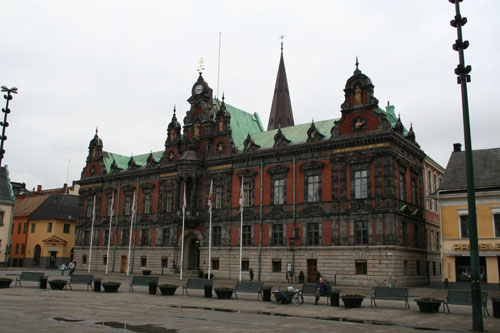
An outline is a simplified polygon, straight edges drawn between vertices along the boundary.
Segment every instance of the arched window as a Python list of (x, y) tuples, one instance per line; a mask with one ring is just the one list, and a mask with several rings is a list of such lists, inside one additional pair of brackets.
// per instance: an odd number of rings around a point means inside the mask
[(40, 245), (37, 244), (34, 249), (34, 252), (33, 265), (39, 265), (40, 263), (41, 252), (41, 248)]

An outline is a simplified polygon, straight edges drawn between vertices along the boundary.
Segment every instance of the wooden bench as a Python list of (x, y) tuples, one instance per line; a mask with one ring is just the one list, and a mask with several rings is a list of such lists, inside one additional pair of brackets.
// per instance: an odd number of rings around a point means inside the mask
[[(448, 290), (447, 296), (443, 302), (443, 312), (445, 312), (445, 305), (449, 313), (450, 312), (448, 304), (461, 305), (467, 305), (472, 306), (472, 295), (470, 290)], [(488, 292), (481, 292), (481, 301), (483, 308), (483, 313), (489, 316), (489, 312), (487, 308), (487, 300)]]
[(377, 308), (376, 299), (391, 300), (398, 300), (405, 301), (405, 309), (410, 309), (408, 300), (409, 292), (409, 288), (403, 287), (385, 287), (379, 286), (374, 288), (374, 292), (371, 296), (371, 308), (374, 303)]
[(238, 298), (237, 295), (238, 292), (243, 293), (257, 293), (258, 297), (259, 301), (262, 294), (262, 289), (264, 285), (264, 283), (263, 282), (243, 281), (237, 281), (234, 291), (235, 297)]
[(89, 291), (89, 286), (91, 289), (94, 277), (93, 275), (83, 274), (72, 274), (70, 279), (67, 283), (71, 290), (72, 288), (72, 284), (86, 285), (87, 287), (87, 291)]
[(150, 281), (151, 282), (155, 282), (157, 286), (159, 282), (159, 277), (157, 276), (146, 276), (140, 275), (142, 276), (133, 276), (133, 278), (131, 282), (130, 281), (129, 292), (132, 291), (133, 291), (133, 286), (149, 286)]
[[(315, 283), (304, 283), (301, 290), (302, 296), (311, 296), (316, 297), (316, 295), (315, 293), (317, 284)], [(326, 295), (322, 295), (327, 299), (327, 304), (329, 304), (330, 300), (331, 287), (328, 283), (328, 290)]]
[(21, 272), (20, 276), (16, 278), (15, 285), (16, 287), (18, 283), (20, 287), (22, 287), (21, 282), (21, 281), (26, 282), (34, 282), (38, 283), (38, 286), (40, 286), (40, 279), (44, 277), (44, 273), (42, 272)]
[(196, 278), (192, 278), (187, 280), (186, 284), (183, 286), (183, 290), (182, 295), (184, 295), (184, 291), (185, 289), (187, 295), (189, 295), (188, 293), (188, 289), (199, 289), (204, 290), (205, 286), (208, 285), (213, 286), (213, 280), (211, 279)]

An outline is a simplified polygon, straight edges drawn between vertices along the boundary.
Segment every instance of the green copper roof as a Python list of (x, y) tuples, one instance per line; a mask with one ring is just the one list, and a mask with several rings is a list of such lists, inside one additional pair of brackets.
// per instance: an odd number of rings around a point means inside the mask
[[(391, 105), (389, 105), (385, 107), (385, 110), (384, 110), (380, 108), (379, 107), (378, 112), (384, 114), (391, 124), (391, 128), (394, 128), (398, 118), (395, 113), (394, 110), (395, 110), (395, 106)], [(404, 136), (406, 136), (408, 131), (404, 125), (403, 126), (403, 132)]]
[[(247, 137), (249, 133), (252, 135), (256, 133), (260, 133), (265, 131), (260, 119), (257, 113), (251, 114), (242, 110), (236, 108), (230, 105), (225, 102), (226, 110), (230, 113), (231, 117), (230, 124), (232, 132), (232, 136), (235, 146), (240, 150), (242, 150), (243, 143)], [(213, 99), (215, 107), (219, 109), (221, 103), (218, 99)]]
[[(115, 161), (118, 167), (123, 170), (128, 170), (128, 163), (131, 157), (121, 155), (114, 153), (107, 152), (103, 160), (106, 168), (107, 173), (110, 173), (111, 169), (111, 165), (113, 164), (113, 161)], [(133, 156), (132, 156), (137, 166), (146, 166), (148, 158), (151, 153)], [(158, 163), (163, 155), (164, 151), (159, 151), (155, 152), (152, 152), (154, 160)]]
[[(291, 141), (291, 144), (303, 143), (307, 141), (307, 132), (311, 126), (311, 122), (303, 124), (281, 128), (282, 133), (287, 139)], [(251, 135), (254, 142), (262, 148), (272, 148), (274, 145), (274, 137), (277, 133), (279, 129), (276, 129), (268, 131)], [(338, 119), (331, 119), (327, 120), (314, 122), (315, 125), (318, 131), (327, 138), (331, 137), (330, 136), (330, 132), (334, 125), (334, 122)]]

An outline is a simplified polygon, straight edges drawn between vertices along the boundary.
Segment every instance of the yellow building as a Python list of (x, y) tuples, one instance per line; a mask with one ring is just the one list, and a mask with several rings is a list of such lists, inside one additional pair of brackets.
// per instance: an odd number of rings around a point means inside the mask
[[(470, 281), (470, 256), (467, 223), (468, 212), (465, 158), (465, 152), (461, 152), (461, 144), (454, 144), (454, 151), (451, 156), (437, 195), (441, 208), (442, 242), (441, 252), (443, 269), (443, 279), (447, 279), (451, 283), (465, 283)], [(473, 150), (473, 156), (476, 197), (476, 207), (480, 262), (481, 282), (485, 284), (493, 284), (498, 285), (499, 281), (500, 257), (500, 167), (500, 147), (495, 149)]]
[(49, 196), (29, 217), (28, 235), (26, 249), (25, 266), (56, 268), (64, 262), (67, 266), (71, 259), (75, 240), (75, 226), (78, 213), (78, 196), (66, 194), (55, 194)]

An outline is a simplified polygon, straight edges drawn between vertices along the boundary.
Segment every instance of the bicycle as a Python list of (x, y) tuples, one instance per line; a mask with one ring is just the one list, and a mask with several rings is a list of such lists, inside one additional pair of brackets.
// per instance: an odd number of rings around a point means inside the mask
[(287, 289), (289, 290), (280, 290), (273, 292), (274, 299), (275, 303), (288, 304), (292, 303), (296, 305), (300, 305), (304, 303), (304, 299), (301, 290), (296, 289), (292, 288)]

